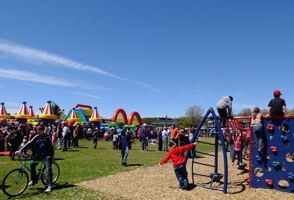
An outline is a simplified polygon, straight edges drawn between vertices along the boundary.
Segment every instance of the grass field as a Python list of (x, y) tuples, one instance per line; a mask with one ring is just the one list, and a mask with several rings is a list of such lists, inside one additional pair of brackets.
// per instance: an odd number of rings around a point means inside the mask
[[(149, 144), (149, 151), (142, 151), (140, 142), (136, 140), (129, 153), (128, 162), (127, 161), (128, 167), (121, 166), (121, 155), (119, 150), (112, 150), (112, 141), (98, 141), (97, 149), (92, 149), (92, 141), (81, 139), (79, 142), (79, 148), (69, 148), (67, 152), (61, 152), (60, 150), (56, 150), (55, 157), (56, 162), (58, 163), (61, 169), (61, 175), (56, 185), (53, 186), (53, 191), (50, 193), (44, 193), (45, 186), (40, 183), (27, 189), (24, 193), (15, 199), (122, 199), (124, 198), (111, 196), (110, 194), (104, 194), (99, 192), (78, 187), (75, 184), (83, 181), (90, 180), (124, 171), (132, 170), (141, 167), (145, 167), (157, 164), (167, 153), (161, 151), (157, 151), (158, 145)], [(1, 182), (5, 174), (9, 171), (20, 166), (20, 162), (17, 160), (11, 161), (8, 156), (0, 156), (0, 178)], [(211, 152), (213, 147), (199, 147), (199, 151)], [(8, 199), (1, 190), (0, 195), (0, 199)], [(212, 142), (213, 138), (203, 138), (202, 141)]]

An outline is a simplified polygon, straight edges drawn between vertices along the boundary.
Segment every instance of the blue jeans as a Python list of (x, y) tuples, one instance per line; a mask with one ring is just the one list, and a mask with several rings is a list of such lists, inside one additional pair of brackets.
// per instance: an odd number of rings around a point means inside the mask
[(67, 151), (67, 143), (68, 139), (67, 138), (63, 138), (63, 146), (62, 151)]
[(142, 139), (144, 138), (141, 139), (142, 145), (142, 150), (148, 150), (148, 140), (146, 138)]
[(184, 189), (187, 185), (188, 187), (189, 182), (188, 181), (188, 174), (186, 170), (186, 165), (184, 164), (181, 165), (175, 168), (174, 169), (176, 176), (179, 182), (179, 187), (180, 185), (181, 189)]
[(230, 159), (233, 160), (234, 154), (234, 144), (230, 144)]
[[(52, 156), (46, 156), (45, 160), (46, 168), (46, 176), (47, 186), (52, 186), (52, 175), (53, 177), (52, 168)], [(36, 172), (36, 166), (40, 163), (33, 163), (30, 165), (31, 173), (31, 180), (35, 183), (39, 182), (38, 181), (38, 178)], [(34, 158), (33, 161), (40, 161), (43, 159), (39, 158)]]
[(129, 151), (129, 147), (128, 146), (124, 149), (121, 149), (122, 161), (122, 162), (126, 163)]
[(262, 126), (252, 126), (252, 130), (254, 138), (254, 141), (257, 147), (257, 149), (262, 149), (263, 136), (264, 136), (262, 128)]

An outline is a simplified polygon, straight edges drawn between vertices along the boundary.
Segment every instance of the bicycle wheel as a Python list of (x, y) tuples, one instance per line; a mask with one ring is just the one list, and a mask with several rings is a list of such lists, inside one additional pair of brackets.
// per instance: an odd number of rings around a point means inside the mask
[(10, 197), (14, 197), (19, 195), (23, 193), (27, 188), (29, 181), (29, 177), (26, 171), (22, 169), (15, 169), (13, 170), (12, 170), (6, 174), (2, 181), (2, 185), (1, 187), (5, 195), (9, 196)]
[[(54, 162), (52, 162), (52, 174), (53, 172), (52, 179), (52, 183), (54, 184), (58, 179), (60, 175), (60, 169), (58, 164)], [(42, 173), (41, 179), (43, 184), (46, 185), (46, 178), (47, 180), (46, 173), (46, 166), (43, 167), (45, 168), (43, 168), (41, 173)]]

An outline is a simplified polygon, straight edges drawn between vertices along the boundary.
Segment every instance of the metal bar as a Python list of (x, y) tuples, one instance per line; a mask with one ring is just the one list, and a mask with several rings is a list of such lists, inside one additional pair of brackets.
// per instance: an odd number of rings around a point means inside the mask
[(195, 186), (209, 189), (222, 191), (224, 190), (219, 188), (214, 188), (200, 185), (195, 185)]
[(212, 178), (211, 177), (210, 175), (206, 175), (194, 173), (192, 174), (194, 175), (206, 177)]
[(198, 143), (208, 144), (209, 145), (214, 145), (212, 146), (216, 145), (214, 143), (210, 143), (201, 141), (198, 141)]
[(212, 165), (204, 163), (196, 162), (192, 162), (194, 163), (207, 166), (214, 167), (216, 166), (214, 165)]
[(203, 152), (199, 151), (195, 151), (196, 153), (200, 153), (206, 155), (212, 156), (215, 157), (215, 155)]

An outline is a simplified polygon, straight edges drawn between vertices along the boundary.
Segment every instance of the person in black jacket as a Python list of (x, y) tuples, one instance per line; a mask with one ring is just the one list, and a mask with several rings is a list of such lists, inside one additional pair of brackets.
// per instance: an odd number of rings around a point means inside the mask
[[(25, 145), (18, 151), (15, 152), (18, 153), (25, 151), (29, 148), (33, 149), (32, 150), (33, 157), (33, 161), (38, 161), (45, 160), (46, 162), (46, 176), (47, 186), (48, 186), (45, 192), (51, 192), (52, 186), (52, 162), (54, 154), (54, 148), (51, 141), (51, 136), (46, 134), (45, 133), (45, 126), (40, 124), (37, 128), (38, 135), (37, 135)], [(29, 186), (37, 184), (38, 178), (36, 174), (36, 167), (39, 163), (32, 163), (30, 167), (31, 169), (31, 177), (32, 181), (29, 184)]]
[(9, 155), (12, 161), (13, 159), (14, 161), (15, 153), (18, 149), (23, 139), (23, 136), (21, 132), (21, 128), (19, 127), (13, 127), (12, 130), (11, 136), (9, 140), (10, 147), (10, 151)]

